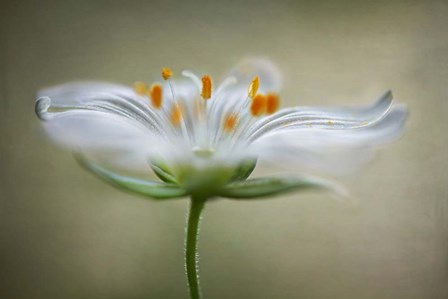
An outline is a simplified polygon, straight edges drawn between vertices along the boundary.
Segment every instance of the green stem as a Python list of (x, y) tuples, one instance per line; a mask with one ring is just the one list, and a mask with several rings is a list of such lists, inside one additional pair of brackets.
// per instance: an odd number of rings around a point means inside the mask
[(185, 253), (185, 264), (190, 296), (191, 299), (201, 299), (200, 293), (199, 278), (198, 274), (197, 257), (198, 259), (197, 248), (200, 216), (205, 204), (206, 199), (199, 198), (192, 196), (190, 203), (190, 207), (188, 215), (186, 236), (186, 240), (185, 244), (186, 248)]

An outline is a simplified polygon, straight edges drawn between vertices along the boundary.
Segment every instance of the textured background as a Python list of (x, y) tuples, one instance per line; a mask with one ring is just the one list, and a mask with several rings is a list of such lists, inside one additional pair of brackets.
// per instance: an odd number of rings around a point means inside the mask
[(448, 54), (448, 6), (446, 1), (376, 1), (362, 4), (357, 1), (245, 1), (198, 1), (193, 4), (159, 1), (1, 1), (0, 93), (0, 297), (5, 299), (64, 298), (186, 298), (183, 258), (184, 217), (189, 201), (158, 203), (135, 198), (111, 188), (80, 169), (69, 153), (56, 147), (45, 138), (33, 110), (35, 92), (41, 87), (78, 79), (98, 79), (129, 84), (137, 80), (152, 80), (157, 77), (161, 66), (170, 66), (177, 71), (187, 68), (210, 72), (218, 78), (243, 56), (255, 54), (268, 56), (279, 65), (285, 77), (282, 97), (286, 105), (353, 104), (368, 103), (390, 87), (398, 100), (409, 104), (411, 111), (405, 137), (382, 151), (359, 175), (346, 176), (342, 181), (351, 191), (352, 204), (342, 204), (321, 193), (294, 194), (273, 200), (247, 202), (219, 201), (209, 204), (205, 212), (200, 244), (202, 281), (205, 298), (376, 298), (448, 298), (448, 133)]

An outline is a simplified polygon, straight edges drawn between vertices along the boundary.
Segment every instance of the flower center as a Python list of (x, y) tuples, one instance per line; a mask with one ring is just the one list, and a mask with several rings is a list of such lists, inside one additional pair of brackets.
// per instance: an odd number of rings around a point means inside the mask
[(240, 102), (229, 104), (216, 105), (218, 101), (226, 101), (226, 90), (229, 85), (237, 83), (234, 77), (228, 77), (215, 92), (212, 79), (210, 75), (204, 75), (200, 78), (188, 70), (181, 73), (194, 82), (199, 90), (198, 97), (191, 99), (184, 99), (182, 94), (178, 98), (172, 81), (173, 73), (170, 68), (164, 67), (161, 72), (161, 76), (167, 83), (171, 95), (168, 99), (164, 99), (163, 86), (159, 83), (154, 83), (149, 89), (147, 84), (143, 82), (136, 82), (133, 88), (138, 95), (148, 98), (152, 107), (159, 111), (157, 115), (162, 119), (171, 124), (171, 129), (174, 134), (180, 133), (191, 145), (194, 153), (199, 156), (211, 156), (217, 143), (230, 145), (235, 143), (244, 130), (260, 117), (275, 113), (279, 107), (279, 99), (277, 94), (271, 93), (265, 94), (259, 93), (260, 80), (258, 76), (253, 77), (247, 89), (247, 93)]
[(194, 149), (193, 147), (193, 151), (197, 157), (204, 158), (209, 158), (214, 155), (214, 150), (212, 149), (205, 149), (197, 147), (195, 147)]

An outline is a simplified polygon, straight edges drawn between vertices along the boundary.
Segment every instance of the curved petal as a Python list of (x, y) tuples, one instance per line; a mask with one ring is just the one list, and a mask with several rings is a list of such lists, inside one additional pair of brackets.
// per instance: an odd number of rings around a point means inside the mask
[(343, 173), (356, 170), (372, 157), (374, 147), (391, 142), (401, 136), (407, 115), (407, 107), (403, 105), (397, 105), (385, 116), (379, 121), (367, 126), (348, 129), (331, 129), (298, 127), (298, 128), (291, 127), (271, 132), (264, 135), (250, 145), (250, 152), (258, 153), (262, 159), (279, 163), (286, 160), (292, 167), (304, 166), (306, 168), (321, 171), (336, 173)]
[(100, 94), (104, 94), (108, 95), (112, 94), (121, 95), (132, 100), (137, 97), (134, 90), (128, 86), (104, 82), (84, 82), (72, 82), (42, 89), (38, 93), (38, 97), (48, 97), (52, 99), (52, 103), (58, 107), (83, 105), (91, 101), (91, 97)]
[(391, 91), (387, 91), (384, 95), (379, 98), (375, 103), (366, 106), (344, 107), (299, 107), (283, 109), (271, 116), (265, 118), (259, 121), (246, 130), (242, 136), (250, 140), (254, 140), (269, 132), (285, 128), (314, 127), (329, 129), (341, 129), (361, 127), (368, 125), (379, 120), (387, 114), (392, 105), (392, 101), (393, 97)]
[(152, 130), (136, 120), (112, 113), (101, 111), (95, 111), (83, 109), (77, 109), (58, 112), (47, 112), (51, 101), (47, 98), (40, 98), (36, 104), (37, 113), (43, 120), (44, 127), (51, 139), (57, 143), (75, 152), (82, 152), (91, 158), (100, 160), (118, 167), (136, 170), (149, 169), (146, 160), (151, 153), (156, 152), (163, 143), (160, 142), (160, 136)]
[[(135, 120), (161, 134), (167, 134), (166, 125), (166, 121), (149, 106), (148, 99), (135, 93), (132, 88), (125, 86), (116, 84), (100, 82), (74, 82), (43, 89), (38, 92), (38, 101), (36, 105), (48, 105), (45, 109), (40, 109), (36, 106), (36, 112), (41, 119), (45, 118), (48, 109), (55, 111), (74, 110), (88, 110), (106, 112), (112, 114), (118, 115)], [(51, 100), (39, 100), (47, 98)]]

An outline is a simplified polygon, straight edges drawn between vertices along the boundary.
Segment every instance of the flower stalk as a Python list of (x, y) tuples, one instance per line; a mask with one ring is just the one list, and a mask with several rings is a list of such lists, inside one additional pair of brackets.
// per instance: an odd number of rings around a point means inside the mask
[(198, 247), (198, 238), (199, 228), (201, 213), (205, 205), (206, 199), (194, 196), (191, 196), (190, 207), (188, 214), (186, 231), (185, 252), (185, 265), (190, 296), (191, 299), (200, 299), (201, 297), (199, 281), (198, 268), (198, 255), (197, 251)]

